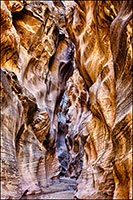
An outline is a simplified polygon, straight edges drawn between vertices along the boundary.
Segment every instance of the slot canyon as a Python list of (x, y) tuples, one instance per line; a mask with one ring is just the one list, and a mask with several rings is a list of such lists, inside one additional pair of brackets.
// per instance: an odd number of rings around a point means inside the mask
[(1, 154), (1, 199), (100, 199), (132, 199), (132, 67), (132, 45), (133, 41), (132, 32), (132, 0), (117, 1), (111, 0), (82, 1), (78, 0), (67, 1), (59, 0), (42, 1), (18, 0), (14, 1), (6, 0), (1, 0), (1, 82), (0, 86), (1, 122), (1, 142), (0, 146)]

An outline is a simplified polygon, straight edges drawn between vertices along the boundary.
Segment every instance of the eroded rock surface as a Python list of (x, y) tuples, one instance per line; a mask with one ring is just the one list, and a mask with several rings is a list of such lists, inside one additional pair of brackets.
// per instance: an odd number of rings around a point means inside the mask
[[(79, 199), (132, 199), (132, 140), (131, 123), (132, 119), (131, 94), (132, 31), (132, 16), (131, 1), (28, 1), (6, 1), (1, 1), (1, 94), (1, 158), (2, 168), (1, 172), (2, 194), (2, 199), (17, 199), (21, 198), (23, 194), (28, 195), (47, 191), (46, 187), (63, 175), (77, 179), (77, 188), (75, 190), (75, 197)], [(63, 198), (74, 195), (67, 191), (63, 193)], [(53, 198), (53, 196), (48, 195), (44, 197)], [(37, 196), (37, 198), (43, 198), (43, 196)]]
[(50, 10), (47, 3), (33, 2), (28, 2), (24, 3), (19, 1), (13, 2), (14, 1), (4, 2), (3, 0), (1, 9), (2, 17), (1, 23), (2, 35), (1, 39), (2, 71), (1, 99), (2, 107), (2, 138), (1, 150), (2, 156), (2, 198), (20, 198), (25, 193), (28, 195), (34, 193), (39, 193), (59, 175), (60, 171), (60, 164), (58, 160), (56, 149), (56, 140), (57, 136), (56, 132), (57, 122), (56, 115), (63, 91), (67, 80), (73, 72), (73, 63), (74, 45), (60, 28), (56, 19)]
[(78, 180), (78, 190), (76, 194), (77, 198), (94, 199), (112, 199), (125, 199), (132, 198), (131, 185), (132, 180), (131, 169), (132, 152), (131, 143), (132, 143), (131, 128), (131, 56), (132, 49), (131, 48), (132, 39), (131, 30), (131, 20), (132, 14), (131, 5), (131, 1), (89, 1), (76, 1), (76, 3), (70, 4), (67, 7), (66, 15), (67, 21), (67, 29), (76, 46), (75, 51), (75, 56), (76, 66), (88, 87), (89, 97), (89, 105), (88, 107), (90, 114), (86, 125), (87, 133), (83, 133), (84, 139), (84, 143), (83, 147), (84, 151), (83, 160), (83, 166), (81, 174)]

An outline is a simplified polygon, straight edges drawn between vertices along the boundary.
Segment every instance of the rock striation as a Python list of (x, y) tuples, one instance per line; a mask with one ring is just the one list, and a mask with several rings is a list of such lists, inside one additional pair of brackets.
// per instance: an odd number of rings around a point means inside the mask
[(24, 194), (30, 195), (28, 194), (38, 193), (54, 180), (60, 174), (60, 166), (57, 155), (56, 148), (56, 141), (57, 135), (56, 131), (57, 123), (56, 115), (63, 91), (67, 80), (73, 72), (73, 65), (74, 45), (60, 28), (56, 19), (51, 12), (47, 3), (34, 2), (10, 1), (3, 1), (1, 8), (1, 27), (2, 31), (1, 42), (1, 63), (2, 67), (1, 72), (2, 77), (1, 90), (1, 114), (2, 126), (1, 141), (2, 169), (1, 177), (2, 183), (2, 198), (6, 199), (11, 198), (15, 199), (20, 197)]
[(23, 0), (9, 1), (6, 0), (1, 2), (1, 83), (0, 87), (1, 119), (1, 175), (2, 199), (19, 199), (24, 195), (30, 195), (48, 191), (47, 186), (52, 184), (62, 176), (70, 177), (77, 181), (77, 187), (75, 190), (75, 198), (80, 199), (132, 199), (132, 130), (131, 125), (132, 120), (131, 87), (132, 81), (131, 77), (132, 49), (132, 2), (127, 0), (119, 1), (81, 1), (77, 0), (73, 1), (27, 1)]
[[(77, 180), (78, 185), (76, 197), (80, 199), (132, 199), (132, 174), (131, 170), (132, 156), (132, 150), (131, 145), (132, 141), (131, 122), (132, 117), (131, 114), (131, 69), (132, 48), (131, 19), (132, 16), (131, 1), (80, 1), (76, 1), (72, 4), (68, 4), (66, 12), (67, 24), (67, 29), (72, 40), (75, 44), (75, 59), (76, 65), (87, 86), (87, 89), (89, 93), (88, 117), (86, 125), (87, 132), (81, 133), (76, 126), (76, 129), (72, 135), (73, 138), (77, 131), (79, 136), (78, 141), (83, 140), (83, 166), (81, 174)], [(72, 149), (77, 148), (72, 141)], [(76, 107), (73, 102), (74, 108), (76, 112)], [(67, 133), (71, 135), (71, 132)], [(75, 114), (74, 116), (78, 118)]]

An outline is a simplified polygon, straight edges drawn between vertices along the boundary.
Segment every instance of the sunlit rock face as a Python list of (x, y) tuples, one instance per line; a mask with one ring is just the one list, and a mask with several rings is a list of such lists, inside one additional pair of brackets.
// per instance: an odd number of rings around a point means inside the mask
[(1, 152), (2, 168), (1, 173), (2, 199), (19, 199), (24, 194), (35, 194), (45, 190), (46, 186), (52, 183), (61, 175), (77, 178), (77, 188), (75, 191), (75, 197), (79, 199), (132, 199), (132, 140), (131, 123), (132, 119), (131, 98), (131, 69), (132, 47), (132, 19), (131, 1), (57, 1), (6, 1), (1, 1), (1, 84), (0, 88), (1, 92)]
[(66, 9), (67, 29), (70, 36), (75, 44), (75, 57), (76, 65), (88, 88), (89, 96), (89, 118), (86, 124), (86, 126), (88, 133), (84, 135), (86, 137), (84, 146), (83, 165), (82, 171), (78, 181), (78, 189), (76, 195), (79, 198), (91, 199), (95, 198), (100, 199), (125, 199), (132, 198), (132, 187), (131, 162), (132, 164), (131, 147), (132, 140), (131, 133), (131, 53), (132, 52), (131, 45), (132, 40), (131, 29), (131, 20), (132, 14), (131, 5), (131, 1), (76, 1), (71, 4), (68, 4)]
[(1, 72), (1, 104), (1, 124), (2, 122), (1, 131), (1, 180), (2, 194), (1, 198), (6, 199), (10, 198), (9, 197), (9, 196), (15, 198), (20, 198), (22, 194), (21, 187), (21, 181), (20, 183), (21, 176), (18, 172), (18, 167), (16, 153), (16, 149), (15, 140), (17, 133), (19, 130), (23, 121), (23, 117), (22, 106), (19, 100), (12, 92), (4, 73)]
[[(1, 39), (1, 63), (2, 67), (1, 102), (1, 108), (2, 130), (1, 137), (2, 171), (1, 175), (2, 185), (2, 198), (7, 198), (17, 199), (21, 197), (24, 193), (29, 194), (35, 194), (40, 192), (58, 176), (60, 172), (60, 166), (57, 155), (56, 148), (56, 136), (57, 119), (56, 114), (58, 111), (58, 106), (61, 100), (64, 90), (66, 82), (73, 72), (73, 65), (74, 45), (63, 30), (59, 25), (58, 18), (51, 12), (49, 2), (35, 2), (29, 1), (25, 2), (21, 1), (2, 1), (1, 12), (1, 28), (2, 32)], [(57, 11), (56, 5), (51, 2), (53, 8)]]

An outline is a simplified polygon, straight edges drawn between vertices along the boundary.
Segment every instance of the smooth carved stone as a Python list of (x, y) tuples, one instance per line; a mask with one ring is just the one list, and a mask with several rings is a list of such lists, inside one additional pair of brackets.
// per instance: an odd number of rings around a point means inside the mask
[(9, 69), (17, 73), (19, 72), (18, 62), (19, 56), (19, 51), (20, 39), (18, 35), (17, 34), (16, 30), (13, 25), (12, 22), (12, 17), (11, 13), (8, 9), (5, 3), (2, 0), (1, 5), (1, 40), (1, 66), (5, 68)]
[[(38, 193), (45, 189), (47, 185), (52, 183), (58, 178), (60, 171), (60, 164), (58, 160), (58, 156), (56, 150), (56, 136), (57, 119), (56, 115), (66, 83), (73, 71), (73, 65), (74, 45), (65, 35), (62, 30), (59, 30), (58, 24), (56, 19), (48, 7), (47, 3), (25, 1), (24, 7), (19, 1), (7, 1), (6, 3), (2, 2), (2, 6), (1, 10), (2, 16), (2, 35), (1, 39), (2, 65), (2, 72), (4, 77), (1, 86), (2, 106), (2, 111), (5, 123), (2, 124), (2, 147), (5, 151), (2, 157), (2, 173), (1, 177), (2, 181), (2, 198), (20, 198), (24, 194), (28, 195)], [(6, 153), (8, 153), (8, 149), (11, 149), (11, 153), (6, 159)], [(13, 123), (10, 122), (13, 116)], [(12, 159), (14, 162), (9, 163)], [(13, 113), (9, 110), (13, 109)], [(11, 99), (9, 102), (7, 98)], [(5, 171), (7, 168), (7, 174)]]
[[(23, 70), (22, 80), (24, 85), (27, 89), (32, 91), (38, 102), (39, 107), (47, 107), (52, 120), (53, 116), (52, 115), (53, 110), (57, 107), (56, 102), (60, 99), (60, 95), (63, 91), (65, 83), (70, 75), (72, 74), (73, 68), (73, 63), (72, 61), (74, 49), (72, 42), (66, 38), (64, 33), (59, 30), (58, 24), (52, 14), (49, 7), (45, 2), (41, 4), (39, 2), (29, 3), (27, 2), (25, 9), (20, 13), (14, 14), (14, 24), (18, 34), (20, 37), (22, 46), (27, 50), (28, 55), (30, 55), (29, 59), (27, 62), (27, 64)], [(39, 19), (36, 15), (37, 11), (38, 12)]]
[[(87, 133), (86, 125), (87, 121), (87, 117), (88, 117), (90, 113), (88, 109), (87, 103), (88, 99), (88, 94), (83, 82), (83, 80), (78, 71), (79, 70), (75, 70), (72, 76), (68, 81), (66, 87), (65, 95), (63, 100), (61, 104), (62, 109), (61, 110), (61, 115), (59, 118), (60, 122), (63, 126), (63, 121), (62, 117), (64, 116), (66, 125), (67, 123), (67, 128), (66, 135), (64, 135), (67, 148), (68, 152), (68, 157), (66, 161), (67, 163), (66, 175), (77, 178), (81, 172), (82, 166), (82, 156), (83, 150), (82, 139), (82, 135), (85, 133), (83, 132)], [(62, 158), (61, 163), (62, 161), (66, 158)], [(64, 155), (65, 153), (65, 148), (64, 150)], [(63, 162), (62, 165), (64, 168), (63, 164)]]
[[(87, 127), (88, 133), (83, 134), (82, 141), (84, 141), (83, 150), (84, 148), (83, 162), (83, 166), (81, 174), (78, 180), (78, 191), (75, 197), (88, 199), (95, 198), (104, 199), (102, 198), (114, 199), (131, 198), (132, 194), (131, 189), (131, 179), (126, 177), (132, 177), (131, 172), (131, 130), (130, 126), (131, 100), (131, 23), (132, 12), (131, 7), (131, 1), (96, 1), (84, 2), (74, 1), (77, 3), (67, 4), (66, 8), (67, 30), (76, 47), (75, 57), (76, 65), (79, 71), (88, 87), (89, 95), (89, 103), (90, 115), (88, 119)], [(74, 108), (76, 111), (76, 106), (72, 104)], [(78, 16), (82, 16), (79, 20)]]
[(132, 135), (131, 122), (132, 118), (131, 113), (131, 91), (132, 34), (132, 4), (131, 0), (127, 1), (69, 1), (1, 1), (1, 80), (0, 90), (1, 100), (1, 119), (2, 123), (1, 130), (1, 152), (2, 168), (1, 172), (2, 192), (2, 198), (7, 199), (19, 199), (24, 194), (28, 195), (48, 191), (46, 188), (49, 184), (53, 184), (61, 175), (70, 176), (77, 179), (77, 187), (75, 191), (75, 197), (81, 199), (132, 199)]
[(9, 11), (10, 11), (12, 12), (10, 13), (19, 12), (23, 9), (23, 0), (12, 1), (6, 0), (4, 1)]
[(15, 199), (20, 198), (22, 194), (21, 185), (21, 175), (19, 174), (17, 162), (16, 152), (15, 139), (23, 120), (22, 110), (22, 106), (20, 102), (17, 97), (13, 94), (11, 90), (7, 80), (3, 72), (1, 70), (1, 124), (2, 122), (1, 131), (1, 180), (2, 192), (1, 197), (2, 199), (6, 199), (10, 198)]
[[(37, 108), (36, 102), (34, 97), (24, 88), (20, 85), (15, 74), (12, 72), (7, 71), (9, 70), (5, 70), (1, 73), (6, 75), (9, 85), (6, 86), (6, 88), (11, 87), (13, 92), (15, 93), (19, 100), (19, 110), (18, 115), (20, 115), (22, 119), (15, 136), (13, 137), (12, 142), (14, 142), (14, 147), (16, 152), (14, 152), (15, 156), (17, 153), (17, 160), (16, 167), (18, 167), (18, 175), (20, 176), (21, 190), (21, 194), (25, 193), (27, 190), (27, 194), (35, 193), (41, 191), (41, 187), (45, 187), (50, 181), (51, 177), (56, 175), (58, 170), (59, 174), (59, 170), (58, 166), (55, 174), (53, 169), (52, 176), (50, 173), (50, 177), (45, 174), (49, 172), (46, 168), (46, 160), (48, 157), (46, 153), (51, 144), (54, 145), (55, 140), (53, 139), (51, 142), (51, 137), (49, 133), (50, 127), (50, 121), (46, 112), (40, 112)], [(46, 134), (50, 141), (49, 144), (45, 149), (43, 143), (46, 138)], [(54, 154), (52, 153), (53, 159), (56, 159)], [(2, 170), (4, 167), (2, 165)], [(4, 102), (1, 103), (4, 105)], [(15, 125), (18, 126), (18, 123)], [(49, 166), (53, 163), (50, 163)], [(34, 156), (34, 152), (36, 152), (35, 154)], [(4, 128), (4, 122), (3, 125)]]

